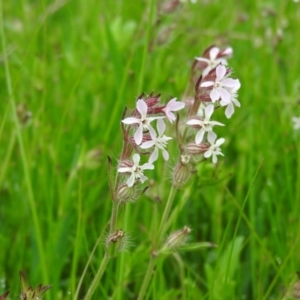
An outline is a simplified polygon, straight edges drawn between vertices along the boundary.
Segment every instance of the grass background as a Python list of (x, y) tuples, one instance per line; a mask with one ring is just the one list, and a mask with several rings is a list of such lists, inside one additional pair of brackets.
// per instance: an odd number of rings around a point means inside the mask
[[(233, 1), (210, 0), (181, 4), (171, 13), (162, 12), (163, 1), (99, 1), (61, 0), (55, 1), (1, 0), (3, 29), (1, 33), (0, 76), (0, 294), (10, 288), (12, 299), (17, 299), (19, 288), (18, 271), (23, 269), (32, 285), (54, 284), (45, 299), (73, 299), (78, 282), (94, 245), (106, 226), (110, 216), (111, 204), (108, 187), (106, 156), (110, 155), (116, 162), (121, 146), (120, 120), (124, 106), (133, 107), (135, 99), (144, 91), (162, 93), (162, 101), (182, 96), (189, 80), (190, 67), (195, 56), (199, 56), (206, 47), (212, 44), (234, 47), (234, 57), (229, 61), (242, 85), (239, 95), (241, 106), (229, 121), (219, 114), (218, 120), (228, 125), (217, 132), (227, 140), (222, 149), (225, 155), (217, 166), (207, 163), (200, 166), (197, 175), (188, 188), (179, 191), (174, 202), (177, 209), (187, 198), (187, 203), (173, 220), (170, 231), (189, 225), (192, 229), (191, 241), (210, 241), (218, 244), (218, 248), (171, 256), (160, 261), (148, 297), (154, 299), (284, 299), (283, 289), (296, 280), (296, 273), (299, 269), (300, 247), (299, 215), (300, 207), (300, 158), (299, 133), (293, 132), (291, 116), (300, 115), (299, 96), (300, 3), (293, 1)], [(134, 299), (140, 287), (147, 265), (156, 216), (161, 213), (168, 194), (170, 183), (169, 168), (160, 161), (146, 196), (122, 211), (120, 226), (133, 237), (131, 250), (111, 262), (93, 299)], [(82, 299), (101, 261), (104, 249), (100, 245), (96, 250), (81, 289)], [(177, 152), (173, 143), (171, 163), (175, 164)], [(151, 3), (155, 5), (155, 12), (150, 16)], [(163, 204), (155, 203), (158, 195)]]

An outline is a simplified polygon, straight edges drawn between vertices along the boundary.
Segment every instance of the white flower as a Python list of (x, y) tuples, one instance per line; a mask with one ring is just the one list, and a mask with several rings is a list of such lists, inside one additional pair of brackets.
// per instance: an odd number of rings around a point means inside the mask
[(140, 180), (143, 183), (147, 178), (148, 177), (144, 176), (143, 171), (149, 169), (154, 169), (154, 165), (150, 163), (146, 163), (140, 166), (139, 164), (140, 160), (140, 155), (138, 154), (134, 154), (133, 157), (133, 165), (130, 167), (122, 167), (118, 169), (118, 172), (123, 173), (132, 173), (126, 182), (129, 187), (132, 187), (134, 184), (136, 180)]
[(205, 109), (205, 116), (203, 120), (193, 119), (190, 120), (186, 123), (189, 125), (197, 125), (201, 126), (201, 128), (196, 135), (195, 140), (196, 144), (200, 144), (202, 142), (205, 132), (209, 133), (208, 134), (208, 138), (210, 136), (214, 136), (214, 134), (212, 128), (212, 127), (216, 125), (220, 126), (224, 126), (225, 125), (221, 123), (216, 121), (210, 121), (210, 118), (214, 110), (214, 105), (210, 104), (212, 105), (208, 105)]
[(299, 130), (300, 128), (300, 117), (292, 117), (292, 121), (294, 122), (294, 127), (293, 125), (294, 129), (295, 130)]
[(241, 85), (239, 80), (237, 80), (237, 83), (235, 87), (230, 90), (229, 89), (230, 94), (230, 98), (229, 101), (223, 100), (223, 98), (220, 102), (220, 105), (223, 106), (227, 106), (226, 111), (225, 109), (225, 114), (227, 118), (230, 118), (234, 112), (234, 105), (238, 107), (240, 107), (241, 106), (239, 101), (237, 99), (237, 92)]
[(220, 146), (221, 145), (225, 142), (225, 139), (223, 138), (218, 139), (215, 143), (215, 141), (217, 136), (214, 134), (215, 135), (208, 136), (208, 140), (211, 145), (210, 146), (206, 152), (204, 153), (204, 157), (207, 158), (209, 158), (211, 155), (213, 163), (216, 163), (217, 161), (217, 156), (220, 155), (224, 156), (221, 151)]
[(148, 129), (150, 133), (155, 131), (151, 125), (152, 124), (150, 124), (153, 120), (158, 119), (163, 117), (147, 117), (148, 106), (147, 105), (145, 101), (141, 99), (139, 99), (136, 106), (141, 116), (141, 118), (140, 119), (135, 117), (129, 117), (121, 121), (126, 124), (139, 124), (139, 126), (134, 135), (134, 139), (137, 145), (140, 145), (142, 141), (143, 135), (143, 131)]
[(153, 140), (144, 142), (140, 147), (143, 149), (147, 149), (152, 147), (154, 146), (155, 148), (151, 155), (149, 159), (149, 163), (152, 163), (157, 160), (158, 156), (158, 149), (161, 149), (164, 159), (167, 160), (169, 159), (169, 155), (167, 151), (165, 149), (168, 140), (173, 139), (170, 137), (166, 137), (168, 136), (163, 135), (165, 131), (166, 126), (163, 120), (159, 119), (157, 122), (158, 137), (154, 131), (154, 133), (150, 132), (150, 134), (152, 139)]
[[(212, 47), (209, 51), (209, 58), (201, 57), (196, 57), (195, 59), (198, 61), (203, 62), (207, 64), (207, 67), (203, 70), (202, 74), (204, 78), (209, 72), (211, 70), (221, 63), (223, 65), (227, 65), (227, 61), (224, 57), (220, 57), (218, 58), (219, 53), (221, 52), (219, 48), (217, 47)], [(228, 48), (224, 51), (222, 51), (223, 55), (228, 55), (232, 54), (232, 48)]]
[(183, 109), (185, 107), (185, 103), (183, 102), (176, 102), (177, 98), (172, 98), (168, 103), (162, 110), (165, 114), (168, 119), (171, 123), (176, 120), (176, 116), (173, 113), (173, 111), (177, 111)]
[(220, 99), (227, 102), (230, 102), (230, 98), (231, 96), (229, 91), (228, 90), (235, 88), (240, 84), (238, 79), (226, 78), (226, 67), (222, 65), (220, 65), (216, 67), (216, 80), (214, 81), (206, 81), (200, 84), (200, 87), (213, 87), (210, 93), (210, 97), (213, 103)]

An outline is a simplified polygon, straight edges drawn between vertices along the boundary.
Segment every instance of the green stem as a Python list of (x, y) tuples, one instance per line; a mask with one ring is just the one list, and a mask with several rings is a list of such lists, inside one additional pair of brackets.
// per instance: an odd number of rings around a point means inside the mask
[(167, 220), (169, 216), (170, 212), (175, 196), (176, 192), (176, 188), (175, 188), (172, 186), (170, 191), (168, 199), (164, 210), (162, 218), (160, 224), (158, 233), (159, 233), (158, 237), (158, 241), (159, 243), (161, 239), (166, 230)]
[[(159, 247), (158, 246), (166, 230), (167, 220), (169, 216), (170, 212), (175, 197), (176, 191), (176, 187), (175, 189), (172, 185), (163, 214), (160, 224), (158, 232), (156, 234), (154, 242), (155, 247)], [(151, 278), (154, 272), (154, 269), (156, 265), (157, 258), (153, 255), (150, 260), (143, 282), (140, 291), (139, 290), (138, 300), (143, 300), (147, 290), (150, 283)]]
[(92, 283), (89, 288), (87, 293), (84, 299), (87, 300), (88, 300), (92, 299), (92, 297), (103, 275), (110, 260), (110, 257), (107, 255), (105, 255), (103, 259), (95, 277)]
[(32, 187), (28, 162), (26, 155), (25, 150), (21, 129), (16, 110), (16, 104), (13, 95), (10, 73), (7, 54), (6, 47), (6, 43), (4, 31), (3, 18), (3, 2), (4, 1), (0, 0), (0, 26), (2, 41), (3, 54), (4, 60), (5, 76), (8, 94), (9, 101), (12, 112), (12, 116), (15, 127), (23, 166), (25, 182), (27, 187), (28, 199), (32, 215), (38, 251), (42, 273), (44, 283), (49, 283), (48, 271), (47, 263), (45, 257), (44, 249), (40, 224), (36, 207), (36, 203)]
[(138, 297), (138, 300), (143, 300), (144, 298), (148, 287), (156, 265), (157, 260), (156, 257), (152, 257), (148, 265), (148, 267), (144, 278), (143, 283), (140, 290)]

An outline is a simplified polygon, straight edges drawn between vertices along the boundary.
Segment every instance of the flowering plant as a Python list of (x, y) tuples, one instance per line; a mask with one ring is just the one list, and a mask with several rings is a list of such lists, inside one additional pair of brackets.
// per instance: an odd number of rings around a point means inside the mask
[[(183, 188), (195, 172), (195, 166), (199, 163), (211, 158), (213, 163), (217, 163), (219, 155), (224, 156), (220, 148), (225, 142), (225, 138), (218, 138), (214, 130), (214, 126), (226, 126), (215, 120), (210, 120), (213, 114), (218, 108), (226, 107), (225, 116), (230, 119), (234, 112), (234, 106), (241, 107), (237, 97), (237, 92), (241, 85), (239, 80), (231, 78), (231, 69), (226, 67), (227, 63), (226, 58), (232, 55), (232, 48), (227, 48), (223, 50), (213, 46), (206, 49), (201, 57), (196, 57), (193, 65), (191, 78), (194, 94), (191, 102), (177, 100), (177, 98), (173, 98), (166, 104), (162, 104), (160, 94), (141, 95), (137, 98), (135, 108), (130, 111), (125, 110), (121, 122), (123, 137), (123, 146), (119, 156), (116, 174), (112, 174), (112, 162), (109, 158), (109, 182), (113, 203), (109, 232), (105, 243), (106, 247), (106, 252), (95, 278), (90, 287), (85, 299), (90, 300), (98, 283), (102, 276), (111, 257), (116, 256), (125, 244), (126, 232), (117, 228), (119, 206), (139, 197), (145, 189), (138, 188), (147, 181), (148, 172), (154, 169), (160, 153), (165, 161), (176, 158), (174, 154), (168, 151), (168, 142), (177, 143), (178, 149), (177, 162), (172, 171), (172, 185), (158, 229), (153, 236), (153, 244), (151, 248), (151, 257), (138, 298), (140, 300), (144, 298), (147, 289), (156, 263), (156, 257), (162, 254), (167, 254), (182, 249), (196, 249), (213, 245), (209, 243), (198, 243), (188, 246), (184, 246), (191, 229), (187, 226), (170, 234), (168, 238), (164, 238), (167, 228), (167, 222), (177, 188)], [(173, 137), (165, 135), (172, 130), (176, 132)], [(166, 120), (171, 126), (168, 131)]]

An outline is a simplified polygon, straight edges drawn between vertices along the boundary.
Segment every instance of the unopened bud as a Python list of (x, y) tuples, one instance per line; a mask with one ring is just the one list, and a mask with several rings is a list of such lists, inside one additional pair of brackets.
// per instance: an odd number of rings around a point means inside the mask
[(134, 198), (135, 191), (135, 187), (134, 186), (130, 187), (125, 183), (122, 183), (118, 188), (118, 199), (123, 202), (126, 201), (128, 201)]
[(195, 142), (191, 142), (185, 146), (185, 152), (191, 155), (198, 155), (202, 154), (207, 151), (208, 147), (209, 147), (208, 145), (204, 143), (196, 144)]
[(191, 175), (191, 173), (189, 165), (188, 166), (189, 160), (189, 156), (187, 155), (182, 155), (183, 158), (176, 166), (173, 173), (173, 186), (178, 188), (182, 186), (187, 182)]
[(121, 168), (130, 168), (134, 165), (132, 161), (128, 160), (120, 160), (118, 164), (118, 169)]
[(167, 253), (171, 250), (177, 249), (185, 243), (189, 234), (191, 231), (190, 227), (184, 226), (184, 228), (180, 230), (178, 230), (170, 234), (162, 248), (159, 252), (162, 253)]

